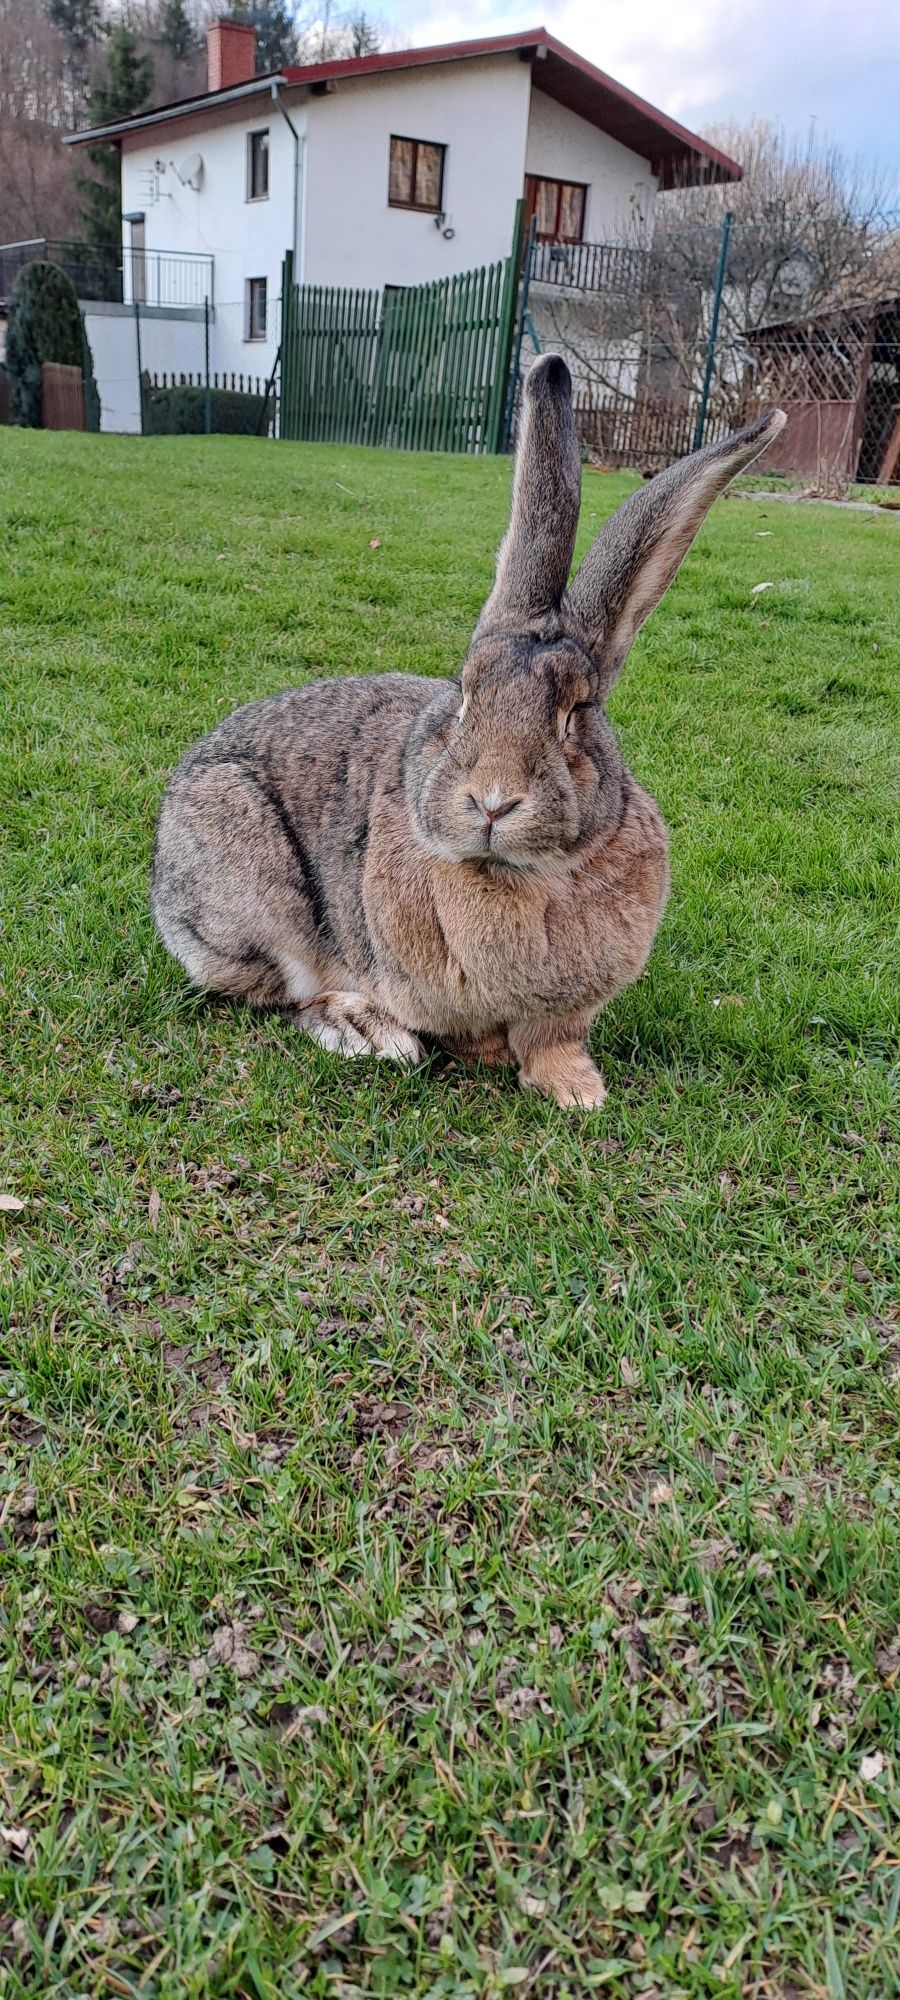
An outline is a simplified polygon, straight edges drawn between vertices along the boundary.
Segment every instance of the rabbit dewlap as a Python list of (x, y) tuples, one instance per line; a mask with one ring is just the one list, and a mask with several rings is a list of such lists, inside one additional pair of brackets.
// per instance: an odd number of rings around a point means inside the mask
[(669, 883), (666, 833), (657, 805), (628, 772), (603, 706), (639, 627), (667, 588), (715, 496), (775, 435), (784, 419), (773, 411), (727, 440), (676, 464), (631, 496), (606, 525), (567, 587), (579, 513), (580, 465), (566, 364), (553, 355), (535, 362), (527, 378), (509, 527), (499, 554), (496, 578), (459, 678), (447, 681), (396, 674), (315, 683), (241, 708), (187, 754), (170, 781), (158, 819), (152, 894), (154, 916), (164, 943), (201, 987), (283, 1010), (327, 1050), (416, 1062), (426, 1035), (458, 1053), (517, 1065), (520, 1080), (566, 1105), (600, 1106), (606, 1092), (587, 1047), (590, 1024), (604, 1003), (641, 974), (664, 910)]

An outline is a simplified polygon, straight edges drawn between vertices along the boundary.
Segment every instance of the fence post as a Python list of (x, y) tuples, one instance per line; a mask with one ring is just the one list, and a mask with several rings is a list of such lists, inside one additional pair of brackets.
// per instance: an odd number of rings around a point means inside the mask
[[(279, 343), (271, 373), (265, 384), (262, 410), (256, 426), (256, 435), (262, 435), (263, 426), (267, 419), (269, 407), (269, 399), (273, 391), (281, 360), (282, 347)], [(273, 437), (275, 434), (275, 426), (273, 421)]]
[(140, 431), (144, 435), (144, 394), (141, 347), (140, 310), (139, 300), (135, 297), (133, 302), (136, 336), (137, 381), (139, 401)]
[(511, 251), (507, 261), (501, 300), (495, 358), (496, 377), (492, 396), (485, 448), (489, 452), (499, 452), (501, 447), (508, 373), (515, 328), (515, 314), (521, 265), (524, 228), (524, 201), (520, 198), (516, 203)]
[(204, 356), (205, 378), (204, 413), (204, 433), (209, 437), (212, 428), (211, 419), (210, 364), (209, 313), (209, 299), (207, 294), (204, 298), (204, 339), (205, 347)]
[(694, 433), (693, 449), (698, 450), (702, 446), (706, 422), (709, 396), (714, 366), (720, 310), (725, 278), (733, 213), (726, 211), (723, 221), (716, 274), (704, 376)]
[(502, 451), (508, 451), (512, 426), (524, 328), (527, 310), (536, 238), (536, 216), (532, 216), (530, 223), (523, 272), (520, 303), (504, 414), (502, 435), (500, 445)]
[(279, 351), (281, 356), (280, 403), (278, 434), (281, 438), (293, 436), (293, 393), (295, 377), (295, 344), (296, 306), (293, 277), (294, 258), (292, 250), (287, 250), (283, 261), (281, 295), (281, 321)]

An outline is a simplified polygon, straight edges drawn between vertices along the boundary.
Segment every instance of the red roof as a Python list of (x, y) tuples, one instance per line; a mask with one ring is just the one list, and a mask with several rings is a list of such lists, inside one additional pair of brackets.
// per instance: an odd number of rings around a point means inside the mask
[(65, 144), (75, 144), (99, 137), (117, 137), (192, 113), (210, 110), (281, 80), (287, 85), (317, 90), (341, 82), (398, 71), (506, 54), (517, 54), (533, 61), (533, 85), (647, 160), (665, 189), (688, 179), (731, 181), (741, 178), (741, 167), (728, 156), (626, 88), (540, 27), (528, 31), (406, 50), (391, 50), (354, 58), (339, 58), (310, 65), (286, 67), (220, 91), (186, 99), (66, 137)]
[(288, 83), (312, 87), (341, 79), (507, 53), (535, 53), (534, 85), (651, 162), (664, 188), (681, 180), (686, 164), (702, 170), (704, 181), (740, 180), (742, 171), (737, 162), (626, 88), (541, 27), (528, 31), (408, 50), (383, 51), (370, 55), (286, 68), (283, 73)]

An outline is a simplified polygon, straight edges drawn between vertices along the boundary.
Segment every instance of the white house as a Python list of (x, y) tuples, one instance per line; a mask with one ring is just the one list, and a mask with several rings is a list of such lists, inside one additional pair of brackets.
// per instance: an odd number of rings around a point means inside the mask
[[(235, 22), (217, 22), (210, 28), (208, 93), (69, 137), (68, 144), (117, 142), (121, 153), (124, 305), (93, 312), (88, 325), (107, 423), (129, 428), (137, 421), (111, 389), (110, 368), (125, 380), (134, 366), (121, 364), (122, 315), (140, 300), (144, 366), (199, 368), (201, 319), (209, 324), (210, 367), (266, 375), (277, 352), (283, 259), (292, 249), (295, 276), (302, 284), (380, 289), (426, 282), (501, 259), (509, 254), (517, 200), (524, 198), (542, 241), (560, 244), (615, 242), (639, 220), (648, 229), (656, 191), (687, 179), (734, 179), (740, 173), (734, 162), (580, 57), (543, 29), (428, 48), (393, 51), (256, 75), (253, 30)], [(172, 327), (176, 317), (184, 327), (179, 352), (195, 359), (178, 361)], [(134, 339), (132, 309), (125, 338)]]

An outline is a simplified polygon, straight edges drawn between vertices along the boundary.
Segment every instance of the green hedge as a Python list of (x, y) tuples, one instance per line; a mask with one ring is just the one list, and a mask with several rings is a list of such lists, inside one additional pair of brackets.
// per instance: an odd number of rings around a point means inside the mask
[[(207, 393), (203, 387), (187, 386), (155, 388), (145, 381), (143, 388), (143, 428), (145, 434), (204, 434), (206, 427), (205, 413)], [(209, 392), (211, 433), (254, 435), (267, 430), (266, 399), (262, 394), (212, 388)]]

